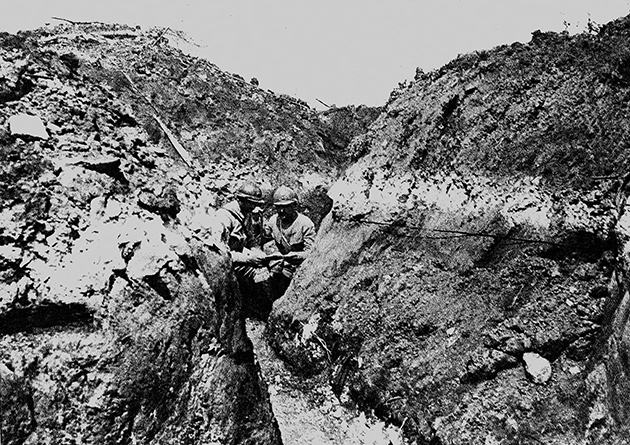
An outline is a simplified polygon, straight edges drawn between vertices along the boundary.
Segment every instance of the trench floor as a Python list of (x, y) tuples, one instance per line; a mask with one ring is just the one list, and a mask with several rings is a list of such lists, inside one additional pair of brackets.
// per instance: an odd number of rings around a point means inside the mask
[(284, 445), (403, 445), (398, 428), (386, 424), (353, 408), (344, 395), (339, 400), (333, 393), (328, 385), (324, 384), (322, 376), (306, 379), (293, 375), (267, 343), (263, 336), (264, 322), (248, 319), (246, 323), (247, 333), (253, 344), (255, 353), (264, 379), (267, 384), (274, 413), (281, 431)]

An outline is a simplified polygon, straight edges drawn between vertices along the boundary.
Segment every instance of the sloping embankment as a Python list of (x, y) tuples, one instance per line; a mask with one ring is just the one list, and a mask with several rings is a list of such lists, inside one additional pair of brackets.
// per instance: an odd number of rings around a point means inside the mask
[(382, 115), (365, 135), (354, 140), (350, 150), (366, 154), (331, 189), (335, 208), (323, 223), (315, 252), (304, 264), (286, 295), (274, 307), (267, 333), (277, 350), (297, 369), (305, 373), (326, 372), (335, 391), (349, 395), (355, 404), (399, 426), (418, 443), (468, 444), (473, 443), (565, 443), (620, 444), (627, 438), (627, 365), (625, 361), (627, 304), (618, 305), (627, 290), (625, 207), (628, 163), (630, 78), (628, 74), (630, 19), (626, 18), (602, 27), (599, 33), (574, 36), (535, 32), (531, 43), (506, 46), (461, 57), (436, 72), (418, 74), (415, 80), (393, 94)]
[(318, 223), (330, 207), (325, 192), (343, 159), (343, 143), (330, 142), (336, 133), (301, 101), (261, 89), (205, 61), (186, 56), (167, 44), (168, 29), (143, 31), (122, 26), (78, 25), (0, 36), (0, 427), (0, 440), (3, 444), (44, 443), (235, 443), (278, 444), (282, 440), (244, 327), (241, 298), (231, 277), (229, 260), (218, 240), (212, 215), (244, 179), (260, 182), (267, 193), (282, 183), (292, 185), (303, 193), (308, 214)]

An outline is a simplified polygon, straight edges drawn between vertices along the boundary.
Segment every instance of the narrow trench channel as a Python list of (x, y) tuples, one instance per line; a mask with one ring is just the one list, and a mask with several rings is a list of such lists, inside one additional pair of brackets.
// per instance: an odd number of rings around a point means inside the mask
[(264, 339), (263, 333), (266, 323), (248, 318), (246, 322), (247, 333), (253, 344), (257, 362), (260, 366), (263, 378), (267, 384), (274, 413), (280, 428), (284, 445), (404, 445), (398, 428), (367, 416), (357, 410), (346, 408), (348, 404), (343, 395), (340, 401), (334, 394), (322, 376), (306, 379), (293, 375)]

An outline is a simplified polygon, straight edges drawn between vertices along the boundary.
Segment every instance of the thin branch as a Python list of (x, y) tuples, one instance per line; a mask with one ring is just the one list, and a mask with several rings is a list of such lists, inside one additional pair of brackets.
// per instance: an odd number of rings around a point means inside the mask
[(190, 37), (184, 32), (179, 30), (173, 30), (172, 28), (168, 27), (167, 27), (164, 33), (165, 34), (171, 35), (189, 44), (199, 48), (206, 47), (208, 46), (206, 45), (201, 45), (197, 43)]
[(317, 101), (328, 108), (332, 108), (331, 107), (322, 101), (317, 98), (316, 99)]

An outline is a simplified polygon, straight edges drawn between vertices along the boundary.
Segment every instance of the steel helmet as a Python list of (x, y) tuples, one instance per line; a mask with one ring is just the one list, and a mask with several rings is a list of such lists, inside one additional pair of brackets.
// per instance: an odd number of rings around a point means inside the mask
[(285, 205), (294, 204), (298, 202), (298, 197), (296, 192), (290, 188), (285, 186), (281, 186), (274, 192), (273, 197), (273, 201), (274, 205)]
[(261, 189), (256, 185), (250, 182), (246, 182), (241, 185), (237, 191), (236, 196), (241, 199), (245, 199), (254, 203), (260, 204), (260, 203), (264, 202)]

